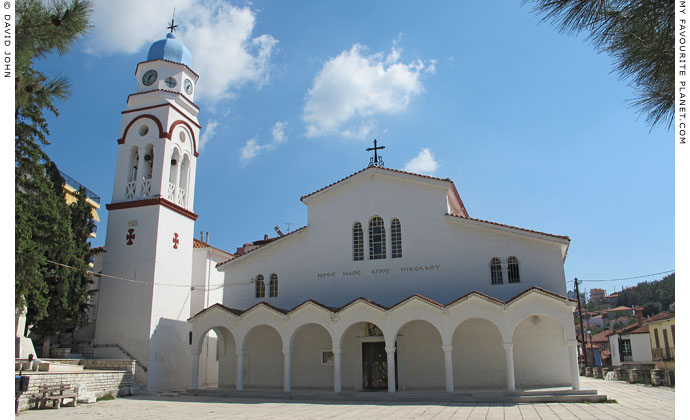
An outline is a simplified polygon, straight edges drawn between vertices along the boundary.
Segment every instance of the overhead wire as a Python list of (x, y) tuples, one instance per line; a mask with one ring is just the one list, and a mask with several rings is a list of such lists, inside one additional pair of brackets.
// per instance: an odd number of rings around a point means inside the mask
[[(223, 284), (215, 284), (207, 286), (198, 286), (178, 284), (152, 282), (139, 280), (117, 276), (97, 272), (90, 270), (85, 271), (94, 276), (102, 277), (125, 281), (137, 284), (146, 284), (160, 286), (166, 286), (190, 288), (194, 290), (211, 291), (220, 289), (226, 286)], [(74, 270), (80, 270), (79, 268), (54, 261), (45, 258), (45, 261), (59, 266)], [(236, 284), (250, 284), (250, 282), (246, 282), (244, 283), (233, 283)]]
[[(649, 277), (657, 275), (670, 273), (675, 271), (675, 269), (660, 272), (637, 276), (621, 278), (609, 279), (576, 279), (580, 282), (601, 282), (618, 281), (634, 279)], [(573, 283), (575, 280), (568, 280), (567, 283)]]

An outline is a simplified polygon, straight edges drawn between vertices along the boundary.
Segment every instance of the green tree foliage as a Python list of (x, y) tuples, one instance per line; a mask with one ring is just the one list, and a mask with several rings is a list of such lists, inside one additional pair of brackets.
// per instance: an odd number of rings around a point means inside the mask
[(632, 101), (642, 114), (646, 114), (646, 120), (652, 127), (658, 123), (666, 122), (669, 128), (673, 122), (674, 112), (674, 0), (523, 0), (523, 4), (528, 3), (535, 3), (533, 10), (543, 16), (543, 20), (552, 22), (560, 32), (569, 33), (587, 32), (597, 51), (608, 53), (613, 57), (615, 68), (622, 79), (629, 80), (638, 90), (638, 97)]
[(643, 282), (634, 287), (629, 288), (623, 291), (619, 292), (618, 304), (631, 307), (636, 306), (644, 306), (644, 315), (653, 315), (664, 310), (668, 310), (669, 305), (675, 302), (675, 272), (660, 280), (649, 282)]
[[(87, 0), (57, 1), (49, 5), (39, 0), (18, 0), (16, 7), (15, 152), (15, 302), (17, 310), (27, 305), (27, 318), (37, 332), (52, 335), (60, 332), (75, 319), (75, 311), (82, 306), (85, 298), (86, 265), (89, 257), (84, 251), (89, 246), (83, 235), (83, 229), (92, 229), (93, 221), (84, 215), (86, 203), (81, 191), (77, 203), (67, 207), (62, 186), (64, 182), (55, 165), (41, 148), (48, 144), (49, 132), (44, 112), (58, 113), (55, 102), (66, 97), (68, 93), (68, 82), (62, 77), (48, 78), (33, 68), (34, 60), (52, 52), (65, 53), (78, 37), (86, 32), (91, 5)], [(47, 261), (51, 261), (78, 268), (72, 269)]]

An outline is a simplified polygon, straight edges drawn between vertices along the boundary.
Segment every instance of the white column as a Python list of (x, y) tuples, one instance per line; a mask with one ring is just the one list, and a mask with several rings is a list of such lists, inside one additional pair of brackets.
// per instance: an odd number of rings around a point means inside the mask
[(338, 393), (342, 391), (341, 368), (341, 349), (337, 348), (332, 348), (333, 356), (334, 380), (334, 392)]
[(137, 170), (135, 180), (134, 178), (135, 184), (135, 192), (134, 197), (140, 197), (142, 193), (143, 189), (143, 182), (145, 175), (146, 170), (145, 169), (146, 162), (145, 160), (146, 150), (145, 146), (142, 151), (141, 147), (138, 151), (138, 155)]
[(395, 393), (395, 367), (396, 369), (395, 362), (395, 356), (396, 346), (386, 346), (385, 348), (387, 355), (387, 361), (388, 383), (388, 393)]
[(198, 389), (199, 375), (199, 356), (201, 356), (197, 353), (198, 354), (193, 354), (193, 367), (192, 376), (193, 374), (192, 381), (192, 389)]
[(506, 362), (506, 380), (507, 390), (511, 392), (515, 392), (515, 378), (514, 373), (513, 350), (513, 342), (505, 343), (504, 341), (503, 345), (505, 350)]
[(175, 182), (176, 189), (175, 190), (174, 198), (173, 200), (174, 204), (178, 204), (179, 198), (180, 183), (181, 171), (181, 164), (182, 166), (181, 156), (180, 156), (175, 166), (176, 167)]
[(445, 374), (446, 392), (454, 392), (453, 364), (452, 361), (452, 345), (442, 345), (442, 349), (444, 353), (445, 370)]
[(243, 376), (244, 356), (245, 354), (244, 349), (236, 349), (236, 390), (243, 390)]
[(291, 388), (290, 387), (291, 380), (290, 377), (291, 354), (289, 350), (283, 350), (284, 358), (284, 390), (285, 392), (289, 392)]
[(577, 350), (577, 340), (572, 340), (567, 340), (566, 343), (568, 347), (570, 368), (571, 381), (573, 390), (580, 390), (579, 373), (578, 359)]

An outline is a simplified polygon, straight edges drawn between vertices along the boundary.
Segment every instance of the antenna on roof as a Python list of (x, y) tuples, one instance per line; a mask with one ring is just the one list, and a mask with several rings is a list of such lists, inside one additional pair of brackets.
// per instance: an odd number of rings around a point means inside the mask
[(295, 224), (296, 223), (285, 222), (285, 225), (286, 223), (288, 233), (292, 232), (291, 231), (291, 230), (290, 226)]

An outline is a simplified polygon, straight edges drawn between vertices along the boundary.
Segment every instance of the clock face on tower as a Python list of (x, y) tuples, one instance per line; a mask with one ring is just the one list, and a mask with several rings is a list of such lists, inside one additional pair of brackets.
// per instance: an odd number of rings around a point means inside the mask
[(147, 70), (142, 77), (142, 82), (145, 86), (149, 86), (153, 84), (156, 81), (157, 77), (157, 72), (154, 70)]
[(184, 88), (185, 92), (189, 95), (191, 95), (193, 91), (193, 87), (192, 83), (189, 79), (185, 79), (184, 82)]

